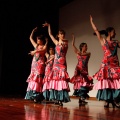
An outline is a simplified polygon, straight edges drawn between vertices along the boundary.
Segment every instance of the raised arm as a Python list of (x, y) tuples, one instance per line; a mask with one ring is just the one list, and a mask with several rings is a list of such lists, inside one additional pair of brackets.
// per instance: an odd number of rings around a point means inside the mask
[(53, 60), (55, 56), (53, 54), (50, 59), (46, 61), (46, 64)]
[(41, 52), (45, 52), (47, 48), (48, 40), (47, 38), (46, 41), (46, 42), (42, 49), (31, 51), (29, 52), (31, 53), (27, 53), (33, 55), (38, 52), (40, 53)]
[(49, 55), (47, 51), (45, 54), (45, 55), (48, 60)]
[(72, 35), (72, 44), (74, 52), (77, 54), (79, 53), (79, 50), (76, 48), (75, 43), (75, 37), (73, 33)]
[(97, 28), (93, 22), (93, 19), (91, 15), (90, 16), (90, 22), (94, 31), (96, 34), (101, 43), (102, 45), (103, 43), (103, 38), (100, 34)]
[(30, 39), (29, 37), (31, 44), (32, 42), (33, 47), (36, 48), (37, 44), (33, 39), (33, 35), (34, 33), (37, 29), (37, 27), (33, 29), (30, 35)]
[(45, 22), (45, 24), (43, 24), (43, 27), (48, 26), (48, 33), (54, 44), (57, 45), (58, 43), (58, 42), (52, 34), (51, 29), (51, 27), (49, 23)]

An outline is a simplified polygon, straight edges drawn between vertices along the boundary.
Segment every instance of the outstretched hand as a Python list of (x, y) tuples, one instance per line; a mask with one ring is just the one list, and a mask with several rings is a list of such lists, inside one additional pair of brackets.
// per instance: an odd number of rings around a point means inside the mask
[(90, 16), (90, 21), (93, 21), (93, 19), (91, 15)]
[(36, 50), (32, 51), (31, 50), (28, 54), (32, 55), (33, 56), (36, 52)]
[(42, 23), (43, 27), (49, 26), (49, 23), (45, 22), (43, 25)]
[(37, 31), (38, 28), (36, 26), (33, 30), (33, 32)]

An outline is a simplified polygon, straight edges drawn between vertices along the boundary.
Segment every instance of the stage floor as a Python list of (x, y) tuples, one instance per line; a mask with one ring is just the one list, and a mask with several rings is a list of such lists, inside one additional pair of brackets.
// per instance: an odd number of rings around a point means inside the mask
[(78, 104), (78, 99), (71, 99), (71, 102), (67, 103), (64, 103), (62, 107), (57, 105), (51, 104), (53, 103), (44, 102), (40, 104), (38, 102), (37, 104), (32, 102), (33, 101), (24, 100), (24, 98), (4, 97), (0, 97), (0, 120), (120, 120), (120, 110), (119, 108), (115, 108), (113, 109), (111, 105), (110, 108), (104, 108), (104, 102), (96, 101), (92, 100), (88, 100), (88, 104), (84, 106), (80, 106), (80, 108)]

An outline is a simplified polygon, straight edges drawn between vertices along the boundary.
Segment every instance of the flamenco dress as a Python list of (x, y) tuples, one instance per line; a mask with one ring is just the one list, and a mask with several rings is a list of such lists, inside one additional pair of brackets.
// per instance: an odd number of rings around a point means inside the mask
[[(69, 87), (69, 83), (68, 83), (70, 79), (68, 74), (67, 71), (66, 59), (66, 55), (68, 47), (68, 45), (57, 44), (55, 48), (55, 56), (52, 70), (51, 71), (49, 74), (49, 76), (47, 76), (46, 80), (49, 81), (49, 85), (48, 88), (50, 92), (49, 96), (49, 100), (56, 101), (69, 102), (70, 100), (69, 93), (70, 89)], [(43, 87), (43, 93), (45, 90), (44, 88), (46, 87)]]
[[(31, 71), (29, 76), (28, 77), (26, 82), (28, 82), (27, 92), (26, 94), (25, 99), (32, 100), (42, 101), (44, 98), (42, 93), (43, 81), (44, 74), (45, 70), (45, 52), (37, 52), (33, 57), (32, 63), (31, 66)], [(42, 48), (42, 46), (38, 47), (36, 49), (38, 50)]]
[(105, 42), (103, 46), (102, 47), (104, 54), (104, 55), (99, 71), (93, 75), (93, 79), (94, 77), (97, 81), (98, 80), (96, 84), (94, 85), (93, 89), (98, 90), (97, 95), (98, 96), (96, 96), (98, 100), (100, 100), (109, 101), (109, 102), (114, 100), (119, 97), (120, 97), (120, 69), (119, 62), (117, 54), (117, 50), (118, 46), (117, 42), (116, 42), (112, 40), (109, 41), (105, 40)]
[(70, 80), (71, 83), (74, 84), (73, 87), (74, 91), (73, 95), (79, 97), (83, 98), (84, 99), (89, 98), (89, 95), (88, 94), (91, 89), (92, 91), (93, 85), (93, 80), (91, 76), (89, 76), (88, 71), (88, 63), (90, 56), (84, 55), (85, 56), (78, 54), (77, 55), (78, 62), (75, 69), (74, 75)]

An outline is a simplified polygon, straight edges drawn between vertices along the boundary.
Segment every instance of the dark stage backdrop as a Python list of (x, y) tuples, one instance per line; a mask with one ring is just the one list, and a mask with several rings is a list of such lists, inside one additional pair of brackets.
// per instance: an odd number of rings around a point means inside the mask
[(45, 34), (47, 33), (47, 29), (46, 28), (42, 28), (42, 25), (44, 22), (46, 20), (50, 22), (52, 26), (53, 33), (54, 35), (58, 31), (59, 21), (58, 22), (59, 14), (59, 7), (57, 6), (57, 2), (54, 2), (57, 0), (33, 0), (33, 2), (30, 0), (22, 2), (22, 0), (20, 1), (16, 1), (14, 2), (10, 0), (11, 1), (2, 1), (0, 4), (0, 33), (0, 83), (0, 94), (3, 95), (20, 95), (24, 96), (26, 92), (27, 85), (26, 80), (30, 72), (32, 57), (28, 55), (28, 51), (33, 50), (33, 48), (29, 40), (29, 37), (32, 30), (34, 28), (38, 25), (40, 32)]

